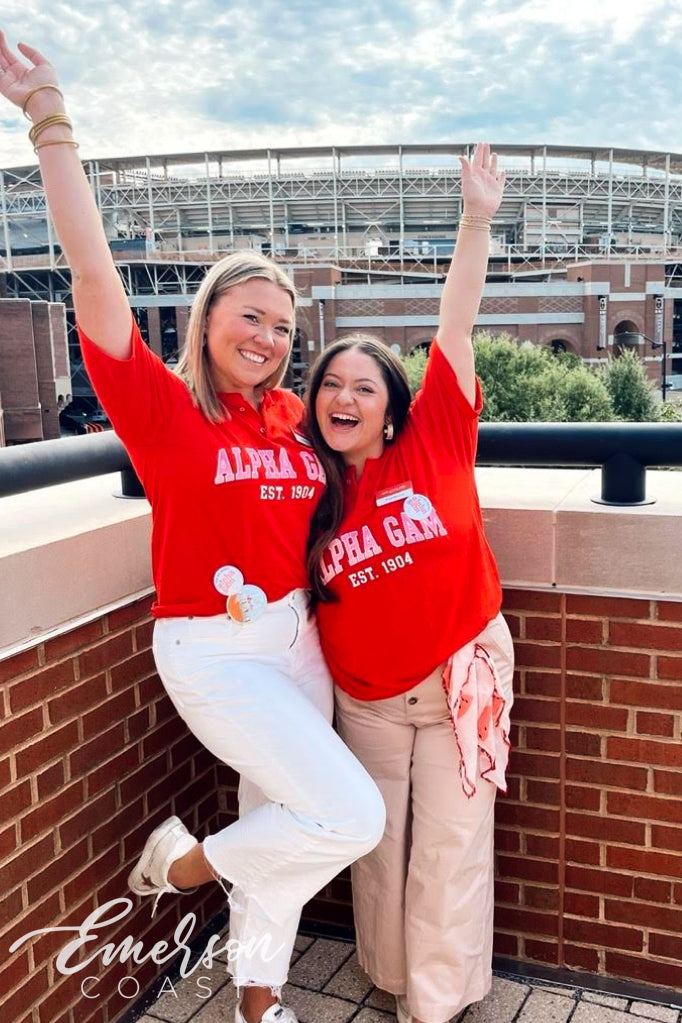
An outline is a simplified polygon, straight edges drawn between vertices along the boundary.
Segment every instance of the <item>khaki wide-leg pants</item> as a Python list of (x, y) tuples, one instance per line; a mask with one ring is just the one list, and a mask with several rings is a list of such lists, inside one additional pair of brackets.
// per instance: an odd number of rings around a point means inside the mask
[[(374, 701), (358, 701), (336, 688), (337, 725), (341, 736), (378, 785), (387, 807), (385, 836), (374, 850), (351, 866), (359, 963), (378, 987), (405, 998), (411, 1014), (428, 1023), (444, 1023), (461, 1009), (485, 996), (492, 982), (493, 898), (493, 845), (495, 786), (478, 775), (475, 794), (467, 799), (459, 775), (459, 755), (442, 685), (442, 665), (425, 680), (399, 697)], [(487, 649), (496, 667), (505, 701), (512, 702), (513, 643), (501, 614), (475, 639)]]

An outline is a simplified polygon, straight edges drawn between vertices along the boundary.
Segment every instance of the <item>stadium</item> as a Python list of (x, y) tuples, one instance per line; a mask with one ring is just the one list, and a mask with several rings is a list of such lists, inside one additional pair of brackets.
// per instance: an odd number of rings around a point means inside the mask
[[(290, 384), (299, 385), (312, 356), (336, 334), (358, 329), (372, 330), (403, 352), (430, 341), (436, 325), (439, 292), (453, 248), (461, 207), (459, 156), (471, 154), (474, 143), (460, 144), (245, 150), (85, 160), (85, 167), (134, 311), (146, 339), (167, 360), (173, 361), (183, 340), (191, 298), (208, 264), (235, 249), (250, 248), (272, 255), (292, 272), (303, 299)], [(682, 386), (682, 154), (656, 151), (528, 145), (494, 146), (508, 175), (504, 199), (493, 225), (489, 276), (477, 325), (598, 362), (633, 345), (646, 361), (650, 376), (671, 391)], [(4, 169), (0, 174), (0, 280), (4, 298), (66, 303), (73, 397), (87, 399), (92, 395), (75, 342), (68, 272), (49, 221), (37, 166)]]

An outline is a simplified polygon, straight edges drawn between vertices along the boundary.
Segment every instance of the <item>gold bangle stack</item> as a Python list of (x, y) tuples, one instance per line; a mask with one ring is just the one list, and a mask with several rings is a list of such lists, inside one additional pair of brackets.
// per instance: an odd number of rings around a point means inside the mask
[(29, 91), (24, 100), (22, 107), (22, 111), (25, 117), (30, 120), (31, 119), (27, 112), (27, 107), (29, 99), (38, 92), (47, 89), (56, 91), (62, 99), (64, 99), (63, 94), (57, 86), (52, 84), (44, 84), (35, 87)]
[(62, 113), (57, 113), (45, 117), (34, 125), (29, 132), (29, 139), (33, 144), (34, 152), (37, 153), (42, 148), (48, 146), (61, 144), (68, 145), (78, 148), (78, 143), (71, 139), (59, 139), (51, 140), (36, 144), (38, 139), (43, 132), (52, 127), (62, 125), (72, 130), (72, 123), (66, 114)]
[(490, 233), (491, 228), (492, 218), (478, 215), (463, 214), (460, 218), (459, 224), (460, 228), (483, 231)]

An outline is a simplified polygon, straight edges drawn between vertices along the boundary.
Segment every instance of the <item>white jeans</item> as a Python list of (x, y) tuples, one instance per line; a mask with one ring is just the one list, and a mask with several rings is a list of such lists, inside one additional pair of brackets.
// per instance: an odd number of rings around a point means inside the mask
[[(239, 952), (230, 967), (235, 984), (270, 986), (276, 994), (285, 982), (302, 906), (343, 868), (375, 847), (382, 837), (385, 823), (384, 803), (376, 785), (331, 727), (333, 704), (332, 684), (321, 653), (315, 622), (308, 619), (306, 592), (299, 590), (270, 605), (258, 621), (240, 625), (224, 616), (158, 619), (155, 625), (153, 647), (157, 668), (168, 695), (192, 732), (216, 757), (240, 773), (239, 820), (203, 841), (204, 854), (215, 872), (233, 884), (230, 900), (230, 937), (238, 942)], [(269, 947), (258, 941), (268, 935)]]

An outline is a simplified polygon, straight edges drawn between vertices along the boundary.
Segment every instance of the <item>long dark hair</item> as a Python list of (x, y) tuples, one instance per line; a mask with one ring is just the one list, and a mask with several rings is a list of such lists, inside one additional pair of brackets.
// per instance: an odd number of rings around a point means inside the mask
[(411, 399), (409, 384), (402, 362), (384, 342), (372, 335), (354, 334), (338, 340), (324, 350), (311, 367), (306, 398), (306, 422), (308, 434), (325, 471), (327, 484), (312, 519), (307, 548), (307, 569), (314, 602), (332, 602), (335, 598), (322, 580), (321, 562), (324, 551), (340, 526), (343, 517), (345, 466), (342, 455), (328, 446), (322, 434), (315, 412), (317, 396), (328, 367), (336, 355), (354, 348), (371, 357), (377, 365), (388, 390), (387, 414), (393, 424), (394, 438), (398, 436), (406, 421)]

